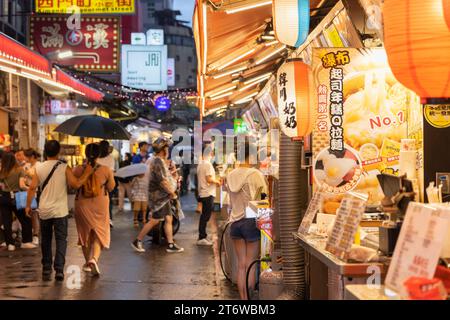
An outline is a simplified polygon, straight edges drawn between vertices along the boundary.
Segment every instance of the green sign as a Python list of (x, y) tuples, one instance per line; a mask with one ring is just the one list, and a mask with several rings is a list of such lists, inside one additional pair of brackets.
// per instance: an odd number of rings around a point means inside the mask
[(246, 133), (248, 132), (248, 128), (246, 124), (242, 118), (237, 118), (239, 119), (234, 119), (234, 133), (237, 134), (241, 134)]

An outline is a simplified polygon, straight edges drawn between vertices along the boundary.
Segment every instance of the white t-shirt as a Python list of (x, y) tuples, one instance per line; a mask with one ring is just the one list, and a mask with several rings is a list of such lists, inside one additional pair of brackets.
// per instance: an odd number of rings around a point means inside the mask
[[(68, 206), (67, 185), (66, 172), (67, 164), (61, 163), (57, 168), (40, 196), (39, 211), (39, 215), (41, 219), (46, 220), (54, 218), (62, 218), (68, 215)], [(39, 179), (40, 187), (44, 183), (57, 161), (58, 160), (50, 160), (42, 163), (38, 163), (36, 166), (36, 173)]]
[(212, 183), (212, 184), (208, 183), (206, 179), (207, 176), (211, 176), (215, 179), (215, 171), (213, 166), (210, 162), (205, 160), (201, 160), (197, 168), (198, 183), (198, 187), (199, 197), (202, 198), (206, 198), (212, 196), (216, 197), (216, 185)]
[(105, 166), (109, 168), (114, 172), (115, 170), (115, 162), (114, 158), (112, 154), (109, 154), (109, 155), (103, 158), (98, 158), (97, 160), (97, 164)]

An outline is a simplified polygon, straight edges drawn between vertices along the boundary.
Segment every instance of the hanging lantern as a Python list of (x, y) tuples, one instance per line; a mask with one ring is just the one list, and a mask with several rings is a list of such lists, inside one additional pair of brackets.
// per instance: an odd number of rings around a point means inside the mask
[(444, 17), (446, 21), (447, 25), (447, 26), (450, 30), (450, 0), (442, 0), (444, 13)]
[(446, 54), (450, 51), (450, 31), (445, 22), (443, 8), (440, 0), (385, 0), (383, 9), (384, 19), (384, 41), (389, 63), (393, 73), (399, 82), (419, 95), (422, 99), (431, 98), (450, 98), (450, 55)]
[(279, 42), (294, 47), (298, 47), (303, 44), (307, 37), (309, 32), (310, 12), (309, 0), (273, 0), (273, 23), (275, 35)]
[(277, 76), (278, 100), (278, 107), (280, 123), (283, 133), (292, 138), (304, 137), (308, 135), (312, 132), (314, 118), (313, 109), (313, 96), (310, 94), (313, 87), (313, 78), (309, 66), (304, 63), (299, 59), (294, 60), (289, 60), (279, 68)]

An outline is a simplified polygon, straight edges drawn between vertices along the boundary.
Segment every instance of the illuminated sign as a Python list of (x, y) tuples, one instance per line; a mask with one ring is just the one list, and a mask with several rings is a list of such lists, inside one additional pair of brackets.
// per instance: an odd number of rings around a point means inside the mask
[(71, 13), (75, 10), (79, 10), (80, 14), (122, 14), (127, 13), (131, 14), (135, 12), (135, 0), (35, 0), (36, 13), (43, 13), (64, 14)]
[(171, 105), (171, 102), (169, 98), (165, 96), (159, 96), (155, 101), (155, 108), (159, 111), (164, 111), (162, 112), (169, 110)]

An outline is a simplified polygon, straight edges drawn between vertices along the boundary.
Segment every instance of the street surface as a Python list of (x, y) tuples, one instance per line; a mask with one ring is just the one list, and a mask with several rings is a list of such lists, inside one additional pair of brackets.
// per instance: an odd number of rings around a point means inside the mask
[(114, 226), (110, 250), (104, 251), (100, 261), (101, 277), (97, 279), (80, 271), (84, 261), (81, 248), (77, 246), (77, 236), (74, 218), (69, 219), (69, 234), (66, 267), (66, 280), (62, 283), (52, 282), (43, 282), (41, 278), (40, 249), (26, 250), (18, 249), (14, 252), (0, 251), (0, 299), (20, 299), (95, 300), (112, 299), (129, 300), (133, 299), (146, 300), (168, 299), (185, 300), (238, 299), (236, 287), (229, 284), (222, 275), (216, 254), (218, 241), (214, 241), (216, 250), (211, 247), (200, 247), (196, 246), (198, 221), (199, 217), (195, 212), (195, 202), (192, 194), (182, 198), (186, 219), (183, 220), (180, 230), (175, 237), (176, 242), (186, 250), (182, 253), (174, 254), (165, 253), (165, 245), (153, 245), (148, 237), (144, 243), (146, 253), (135, 253), (130, 245), (139, 230), (132, 226), (132, 212), (115, 213)]

